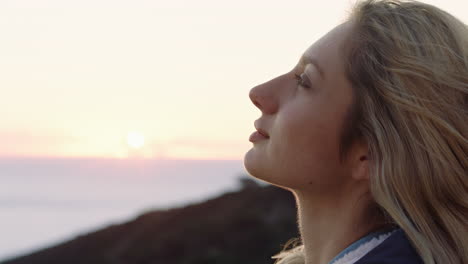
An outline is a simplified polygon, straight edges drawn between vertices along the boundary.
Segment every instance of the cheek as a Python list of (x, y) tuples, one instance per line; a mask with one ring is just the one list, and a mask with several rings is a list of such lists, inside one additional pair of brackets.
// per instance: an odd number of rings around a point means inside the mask
[(316, 186), (323, 186), (334, 181), (334, 177), (338, 174), (340, 168), (338, 157), (338, 119), (332, 112), (308, 110), (310, 111), (298, 111), (301, 109), (288, 109), (288, 111), (283, 111), (284, 115), (278, 116), (277, 124), (278, 138), (272, 139), (270, 153), (275, 158), (275, 164), (280, 164), (278, 170), (285, 174), (292, 176), (289, 183), (291, 188), (299, 188), (310, 184)]

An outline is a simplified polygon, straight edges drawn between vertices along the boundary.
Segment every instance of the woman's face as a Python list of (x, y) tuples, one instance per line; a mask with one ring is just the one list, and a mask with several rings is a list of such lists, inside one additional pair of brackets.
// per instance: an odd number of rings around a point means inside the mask
[[(341, 129), (345, 115), (352, 101), (352, 92), (350, 82), (345, 78), (342, 46), (351, 30), (349, 22), (336, 27), (307, 49), (297, 66), (291, 71), (253, 88), (249, 94), (251, 101), (262, 111), (262, 116), (255, 122), (257, 127), (267, 132), (270, 137), (253, 142), (253, 147), (245, 154), (244, 165), (249, 174), (255, 177), (278, 186), (301, 190), (312, 189), (316, 192), (329, 192), (342, 185), (349, 172), (346, 162), (341, 163), (339, 157), (339, 146)], [(298, 85), (295, 75), (302, 75), (302, 85)], [(306, 64), (302, 65), (303, 60)]]

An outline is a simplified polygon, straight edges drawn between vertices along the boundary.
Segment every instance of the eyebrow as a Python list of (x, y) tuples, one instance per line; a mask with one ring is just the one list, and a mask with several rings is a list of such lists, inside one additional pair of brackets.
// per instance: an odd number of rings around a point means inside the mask
[(308, 57), (304, 55), (304, 56), (301, 57), (300, 61), (301, 67), (303, 67), (309, 64), (313, 64), (317, 69), (319, 73), (323, 80), (324, 78), (325, 80), (325, 74), (323, 70), (319, 64), (318, 64), (317, 60), (311, 57)]

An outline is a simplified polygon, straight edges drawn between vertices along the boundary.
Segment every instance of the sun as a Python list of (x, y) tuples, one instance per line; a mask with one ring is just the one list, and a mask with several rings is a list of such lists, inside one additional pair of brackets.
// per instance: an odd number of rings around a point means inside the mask
[(143, 135), (141, 133), (137, 132), (129, 132), (127, 136), (127, 144), (131, 147), (137, 149), (137, 148), (141, 148), (144, 144), (145, 140)]

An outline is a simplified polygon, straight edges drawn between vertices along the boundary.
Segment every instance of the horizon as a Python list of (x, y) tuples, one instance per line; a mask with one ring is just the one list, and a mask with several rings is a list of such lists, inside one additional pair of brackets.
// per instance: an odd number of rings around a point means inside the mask
[[(250, 101), (248, 94), (251, 88), (290, 70), (309, 46), (344, 19), (354, 1), (342, 0), (317, 2), (300, 0), (286, 2), (256, 1), (219, 2), (215, 0), (159, 2), (144, 0), (86, 0), (78, 2), (51, 0), (0, 1), (0, 72), (0, 86), (7, 95), (0, 98), (0, 141), (2, 145), (0, 156), (16, 156), (148, 158), (241, 159), (251, 145), (247, 138), (255, 130), (253, 124), (262, 114)], [(468, 17), (465, 12), (467, 4), (451, 1), (424, 1), (446, 10), (466, 22)]]

